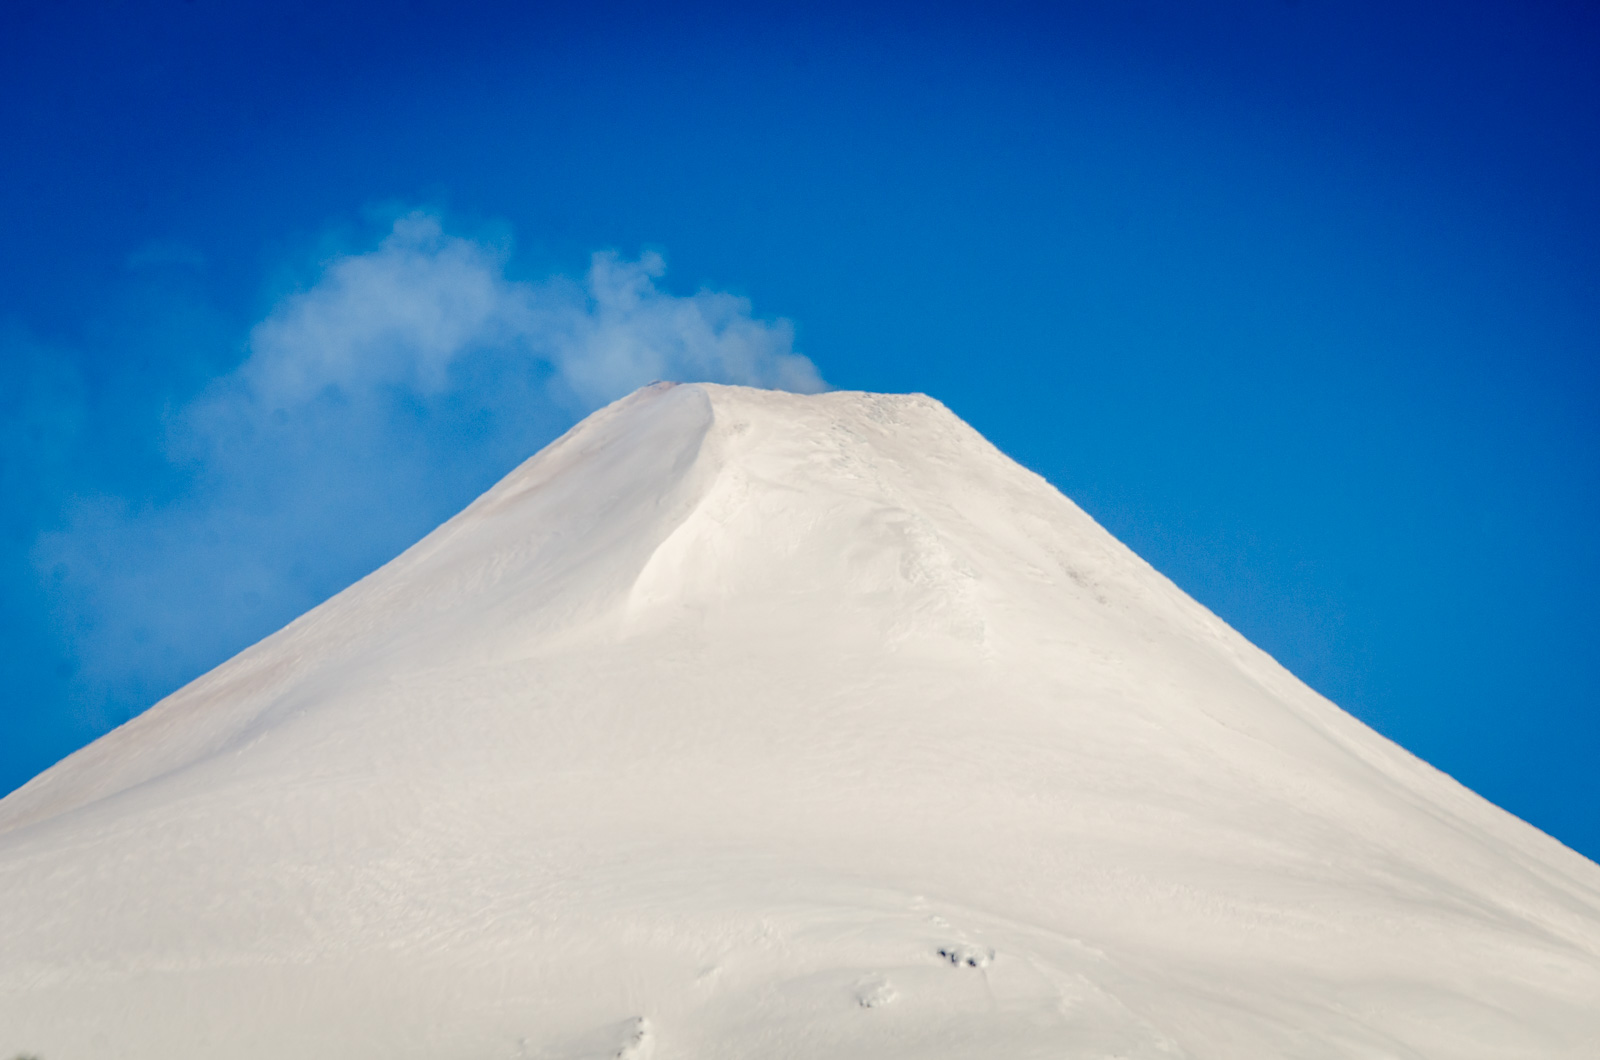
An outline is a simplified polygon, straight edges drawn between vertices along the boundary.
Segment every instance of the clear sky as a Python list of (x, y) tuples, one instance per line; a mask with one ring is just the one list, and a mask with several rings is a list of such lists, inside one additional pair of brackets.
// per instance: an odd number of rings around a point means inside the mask
[(0, 791), (5, 791), (391, 557), (595, 405), (658, 374), (811, 385), (931, 393), (1060, 488), (1158, 568), (1330, 698), (1443, 770), (1591, 857), (1600, 857), (1600, 560), (1600, 10), (1591, 3), (1141, 2), (820, 7), (296, 2), (18, 3), (0, 11), (0, 457)]

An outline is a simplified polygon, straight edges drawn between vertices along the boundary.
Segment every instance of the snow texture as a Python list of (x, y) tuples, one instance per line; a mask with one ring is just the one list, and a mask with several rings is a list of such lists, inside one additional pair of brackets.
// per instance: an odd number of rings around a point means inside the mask
[(1600, 868), (1431, 769), (1322, 699), (1131, 553), (1070, 502), (928, 397), (655, 385), (603, 409), (520, 467), (466, 510), (380, 570), (0, 801), (0, 1056), (543, 1060), (815, 1058), (1592, 1058), (1600, 1055)]

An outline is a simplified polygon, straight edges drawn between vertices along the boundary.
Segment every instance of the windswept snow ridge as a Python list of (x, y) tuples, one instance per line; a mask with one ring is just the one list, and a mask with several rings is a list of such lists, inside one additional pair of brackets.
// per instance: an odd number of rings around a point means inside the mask
[(1432, 770), (1320, 698), (930, 398), (846, 393), (804, 396), (726, 387), (655, 385), (596, 413), (395, 561), (0, 801), (0, 1056), (99, 1057), (744, 1060), (762, 1058), (1592, 1058), (1600, 1055), (1600, 868)]

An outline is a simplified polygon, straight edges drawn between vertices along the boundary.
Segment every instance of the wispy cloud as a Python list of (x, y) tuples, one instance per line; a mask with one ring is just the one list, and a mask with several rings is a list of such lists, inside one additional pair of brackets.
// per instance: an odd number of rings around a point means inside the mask
[(654, 282), (665, 273), (664, 261), (652, 252), (630, 262), (610, 252), (595, 254), (583, 285), (559, 278), (538, 285), (506, 279), (506, 248), (447, 235), (436, 217), (416, 212), (400, 219), (376, 250), (331, 262), (315, 287), (287, 299), (251, 332), (251, 354), (237, 375), (259, 396), (270, 401), (303, 402), (328, 385), (349, 390), (399, 384), (430, 395), (451, 387), (451, 366), (473, 353), (490, 349), (502, 357), (550, 363), (583, 403), (610, 401), (657, 377), (710, 380), (811, 391), (823, 387), (813, 363), (792, 351), (793, 330), (787, 321), (759, 321), (745, 299), (712, 290), (681, 298), (661, 291)]
[(560, 324), (548, 334), (559, 339), (549, 353), (566, 383), (584, 402), (606, 401), (654, 378), (717, 380), (806, 392), (822, 390), (822, 381), (811, 361), (793, 352), (793, 329), (787, 320), (763, 321), (752, 317), (749, 301), (726, 293), (703, 290), (692, 297), (674, 298), (659, 291), (653, 282), (665, 272), (661, 257), (650, 253), (633, 263), (608, 253), (594, 256), (583, 302), (566, 306)]
[(401, 550), (581, 415), (654, 379), (720, 381), (807, 391), (824, 387), (813, 362), (795, 352), (789, 323), (755, 317), (747, 300), (715, 290), (678, 297), (659, 288), (665, 264), (653, 253), (632, 261), (610, 253), (595, 254), (585, 277), (528, 282), (507, 276), (510, 247), (449, 234), (437, 216), (420, 212), (401, 217), (374, 249), (329, 260), (311, 285), (286, 297), (249, 332), (243, 362), (168, 417), (166, 450), (187, 484), (177, 496), (158, 502), (104, 495), (77, 498), (63, 528), (40, 536), (34, 548), (35, 565), (51, 584), (59, 626), (78, 660), (85, 706), (109, 706), (106, 722), (147, 702), (261, 636)]

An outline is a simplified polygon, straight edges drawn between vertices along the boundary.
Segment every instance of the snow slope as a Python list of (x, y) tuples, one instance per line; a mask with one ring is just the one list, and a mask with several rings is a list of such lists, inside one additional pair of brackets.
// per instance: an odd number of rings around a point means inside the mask
[(725, 387), (656, 385), (595, 414), (392, 563), (0, 801), (0, 1056), (174, 1058), (893, 1058), (1600, 1057), (1600, 868), (1432, 770), (1323, 700), (1123, 547), (1069, 501), (927, 397), (835, 393), (809, 397)]

